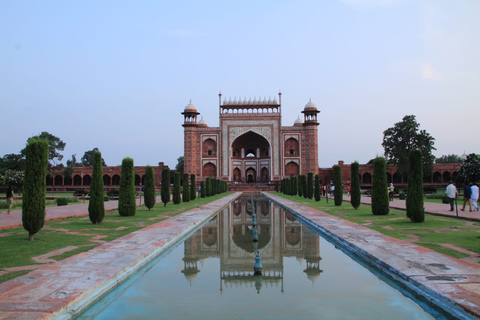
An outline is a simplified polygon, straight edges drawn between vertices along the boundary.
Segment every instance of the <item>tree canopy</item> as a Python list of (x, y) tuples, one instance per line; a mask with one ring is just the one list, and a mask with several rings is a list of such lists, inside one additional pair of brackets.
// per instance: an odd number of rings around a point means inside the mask
[(0, 174), (4, 174), (7, 170), (19, 171), (23, 171), (25, 168), (25, 158), (24, 160), (21, 154), (7, 154), (0, 158)]
[(462, 163), (463, 161), (464, 160), (460, 156), (453, 154), (449, 155), (442, 155), (440, 158), (436, 158), (435, 163)]
[(384, 131), (384, 134), (382, 146), (384, 147), (384, 154), (387, 161), (396, 165), (400, 174), (405, 175), (408, 170), (408, 155), (410, 150), (418, 149), (422, 151), (423, 157), (423, 171), (425, 176), (431, 176), (433, 169), (433, 163), (435, 159), (434, 155), (431, 152), (437, 148), (434, 148), (434, 138), (424, 130), (419, 130), (420, 125), (416, 120), (414, 115), (407, 115), (403, 117), (402, 121), (394, 124), (394, 126)]
[(480, 182), (480, 155), (472, 153), (466, 156), (467, 157), (463, 163), (459, 171), (457, 176), (456, 181), (460, 183), (466, 184), (470, 182)]
[[(61, 139), (43, 130), (39, 135), (28, 138), (27, 143), (34, 139), (47, 140), (49, 149), (48, 157), (49, 163), (49, 167), (56, 167), (59, 165), (56, 161), (60, 161), (63, 159), (63, 155), (60, 154), (59, 151), (63, 151), (66, 145)], [(26, 154), (26, 147), (20, 152), (23, 158)]]
[[(99, 150), (98, 148), (93, 148), (92, 150), (88, 151), (86, 151), (81, 159), (81, 164), (86, 167), (88, 167), (93, 166), (95, 153), (100, 151)], [(102, 164), (102, 168), (106, 166), (105, 160), (104, 162), (103, 156), (101, 160)]]
[(176, 164), (175, 170), (183, 173), (184, 167), (184, 156), (180, 156), (177, 160), (177, 166)]

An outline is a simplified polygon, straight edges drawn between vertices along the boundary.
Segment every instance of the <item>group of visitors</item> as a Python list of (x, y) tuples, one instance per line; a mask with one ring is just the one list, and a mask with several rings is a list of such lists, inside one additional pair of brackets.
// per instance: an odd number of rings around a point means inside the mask
[[(478, 203), (479, 193), (479, 188), (475, 182), (471, 183), (465, 184), (463, 191), (464, 195), (463, 206), (460, 211), (465, 211), (466, 204), (468, 204), (470, 212), (479, 211)], [(446, 194), (448, 197), (450, 205), (450, 211), (454, 211), (454, 201), (457, 196), (457, 190), (455, 186), (451, 180), (446, 189)]]

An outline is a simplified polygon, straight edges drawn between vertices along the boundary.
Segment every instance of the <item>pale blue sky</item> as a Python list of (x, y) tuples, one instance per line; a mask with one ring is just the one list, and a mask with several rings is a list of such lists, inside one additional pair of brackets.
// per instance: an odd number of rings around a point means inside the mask
[(219, 1), (94, 1), (0, 0), (0, 105), (2, 117), (0, 154), (17, 153), (23, 148), (28, 137), (47, 131), (65, 141), (64, 161), (76, 153), (78, 159), (88, 150), (98, 147), (108, 165), (119, 165), (125, 156), (133, 157), (136, 165), (155, 165), (161, 161), (174, 168), (177, 158), (183, 154), (183, 109), (191, 100), (209, 126), (218, 126), (218, 92), (222, 91), (223, 97), (273, 97), (282, 90), (282, 125), (292, 125), (310, 98), (319, 108), (319, 167), (330, 167), (339, 161), (364, 163), (382, 153), (383, 131), (409, 114), (415, 114), (420, 125), (436, 139), (436, 157), (447, 154), (480, 153), (480, 0), (391, 0)]

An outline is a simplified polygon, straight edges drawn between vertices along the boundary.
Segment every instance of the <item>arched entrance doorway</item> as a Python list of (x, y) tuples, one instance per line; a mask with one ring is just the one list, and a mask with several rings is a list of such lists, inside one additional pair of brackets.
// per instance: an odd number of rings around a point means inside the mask
[(256, 170), (253, 168), (248, 168), (245, 175), (246, 177), (246, 182), (249, 183), (255, 183), (256, 181)]
[(268, 140), (261, 135), (252, 131), (248, 131), (235, 139), (230, 147), (231, 167), (230, 175), (232, 180), (237, 181), (243, 181), (248, 183), (261, 182), (259, 181), (270, 182), (271, 162), (271, 146)]

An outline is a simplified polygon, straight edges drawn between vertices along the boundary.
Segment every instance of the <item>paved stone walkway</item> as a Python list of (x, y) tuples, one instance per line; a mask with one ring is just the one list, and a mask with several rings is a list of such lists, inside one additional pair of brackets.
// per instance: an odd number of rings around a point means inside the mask
[[(46, 208), (46, 216), (45, 221), (57, 220), (74, 217), (84, 216), (88, 215), (88, 203), (81, 203), (77, 204), (70, 204), (66, 206), (55, 206)], [(22, 227), (22, 209), (18, 210), (12, 210), (12, 214), (8, 215), (5, 210), (0, 213), (0, 230), (13, 228), (18, 227)], [(106, 202), (105, 203), (105, 212), (116, 210), (118, 207), (118, 200), (111, 200)], [(137, 205), (143, 204), (143, 196), (142, 199), (137, 198)], [(161, 201), (161, 197), (157, 196), (156, 200), (158, 204)]]

